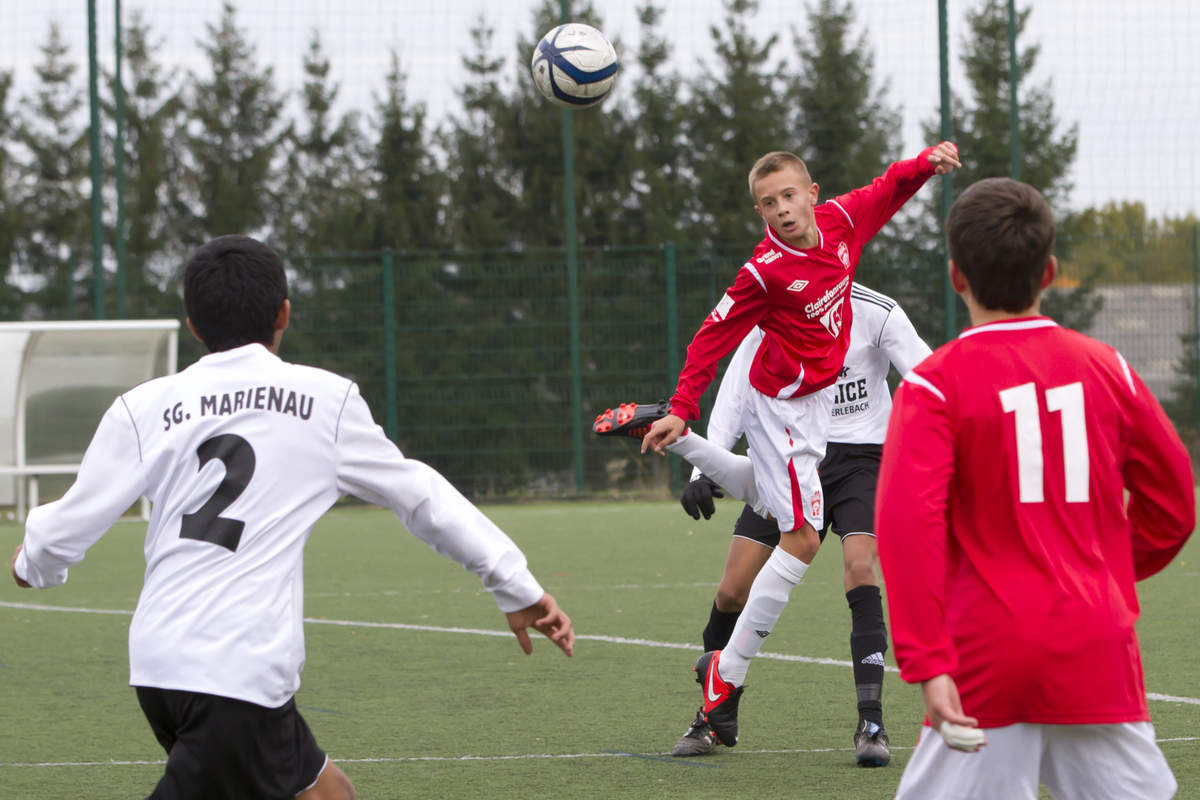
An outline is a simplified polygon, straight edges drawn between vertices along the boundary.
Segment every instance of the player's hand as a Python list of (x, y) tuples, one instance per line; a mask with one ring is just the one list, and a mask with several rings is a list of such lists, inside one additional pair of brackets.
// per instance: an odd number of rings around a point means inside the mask
[(959, 160), (957, 147), (953, 142), (943, 141), (936, 146), (927, 158), (935, 165), (935, 175), (945, 175), (962, 166)]
[(944, 741), (948, 746), (967, 752), (974, 752), (988, 743), (978, 727), (978, 719), (964, 715), (956, 685), (949, 675), (943, 674), (921, 683), (928, 718), (933, 729), (940, 732)]
[(713, 498), (724, 498), (724, 492), (715, 482), (705, 475), (701, 474), (694, 480), (690, 481), (681, 494), (680, 501), (683, 508), (692, 518), (698, 520), (702, 513), (705, 520), (709, 519), (715, 512), (715, 506)]
[(641, 453), (645, 453), (649, 448), (661, 455), (665, 455), (664, 448), (677, 440), (686, 429), (686, 422), (680, 417), (673, 414), (668, 414), (652, 424), (649, 430), (642, 440)]
[(17, 573), (15, 567), (15, 562), (22, 549), (22, 545), (18, 544), (10, 562), (10, 567), (14, 580), (19, 587), (24, 588), (32, 588), (31, 584), (20, 577)]
[(572, 655), (575, 636), (570, 619), (558, 606), (553, 596), (545, 592), (540, 600), (532, 605), (520, 610), (506, 614), (509, 626), (526, 654), (530, 654), (533, 648), (527, 629), (531, 627), (545, 635), (565, 653), (568, 657)]

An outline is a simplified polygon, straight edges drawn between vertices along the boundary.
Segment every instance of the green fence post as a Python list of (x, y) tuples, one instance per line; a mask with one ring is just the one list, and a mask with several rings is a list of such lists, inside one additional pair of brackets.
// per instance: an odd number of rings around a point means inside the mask
[[(578, 253), (575, 190), (575, 170), (573, 124), (573, 111), (567, 107), (560, 110), (564, 182), (564, 242), (566, 253), (568, 286), (570, 383), (571, 405), (571, 430), (575, 488), (577, 493), (582, 493), (585, 487), (585, 469), (582, 394), (581, 349), (578, 269)], [(560, 22), (565, 24), (571, 20), (571, 0), (560, 0)]]
[(395, 340), (394, 259), (392, 250), (385, 250), (382, 254), (382, 313), (384, 345), (385, 397), (386, 414), (385, 430), (389, 438), (395, 442), (398, 435), (398, 412), (396, 356)]
[[(953, 130), (950, 105), (948, 23), (947, 0), (938, 0), (939, 26), (939, 67), (941, 139), (947, 141), (953, 138)], [(945, 238), (943, 234), (939, 250), (943, 255), (945, 326), (945, 341), (953, 339), (957, 333), (957, 297), (949, 278)], [(941, 177), (941, 218), (938, 230), (942, 229), (948, 216), (953, 197), (953, 172)]]
[(1192, 229), (1192, 262), (1193, 284), (1193, 318), (1194, 376), (1194, 417), (1197, 430), (1200, 430), (1200, 223), (1194, 223)]
[(91, 192), (91, 216), (94, 318), (100, 320), (105, 318), (105, 285), (103, 269), (102, 186), (98, 78), (96, 16), (96, 0), (88, 0), (88, 45), (90, 117), (89, 136)]
[(1021, 166), (1022, 156), (1019, 111), (1018, 90), (1020, 77), (1016, 43), (1017, 34), (1015, 0), (1008, 0), (1008, 36), (1009, 58), (1010, 106), (1010, 176), (1015, 180), (1021, 180)]
[[(665, 300), (667, 331), (667, 361), (668, 367), (667, 386), (674, 386), (679, 374), (680, 367), (679, 362), (677, 295), (676, 247), (674, 242), (667, 242), (664, 246)], [(678, 494), (682, 487), (682, 470), (680, 460), (672, 457), (669, 461), (669, 482), (673, 494)]]
[(124, 206), (125, 180), (124, 159), (124, 94), (122, 72), (123, 51), (122, 38), (121, 0), (115, 0), (114, 62), (115, 139), (114, 146), (114, 164), (116, 184), (116, 216), (114, 237), (115, 241), (116, 265), (115, 287), (116, 318), (123, 319), (126, 315), (126, 252)]

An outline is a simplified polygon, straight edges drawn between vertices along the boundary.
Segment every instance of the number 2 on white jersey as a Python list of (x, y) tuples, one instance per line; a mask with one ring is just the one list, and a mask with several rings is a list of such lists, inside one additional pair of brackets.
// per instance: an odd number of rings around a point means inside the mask
[[(1031, 382), (1000, 391), (999, 395), (1004, 412), (1014, 412), (1018, 468), (1019, 500), (1024, 503), (1044, 503), (1044, 458), (1037, 390), (1035, 384)], [(1082, 383), (1076, 382), (1045, 390), (1047, 411), (1061, 413), (1065, 478), (1065, 501), (1071, 503), (1083, 503), (1089, 501), (1089, 455)]]

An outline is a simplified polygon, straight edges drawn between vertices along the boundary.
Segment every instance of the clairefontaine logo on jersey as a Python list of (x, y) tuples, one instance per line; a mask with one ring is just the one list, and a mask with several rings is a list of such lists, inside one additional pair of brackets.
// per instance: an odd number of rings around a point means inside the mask
[(849, 249), (846, 243), (843, 241), (838, 243), (837, 252), (837, 256), (847, 270), (850, 266), (850, 256)]
[(833, 338), (838, 338), (842, 329), (842, 313), (843, 305), (839, 303), (828, 310), (825, 314), (821, 316), (820, 321)]
[(726, 292), (710, 314), (714, 320), (719, 321), (723, 320), (734, 304), (734, 300)]
[(787, 287), (787, 291), (800, 292), (808, 285), (808, 281), (797, 279)]
[(845, 293), (851, 283), (848, 274), (819, 298), (807, 304), (804, 310), (809, 319), (818, 318), (822, 324), (834, 338), (838, 337), (842, 328), (842, 310)]
[(755, 259), (758, 264), (767, 265), (782, 257), (782, 253), (774, 250), (769, 250), (768, 252)]

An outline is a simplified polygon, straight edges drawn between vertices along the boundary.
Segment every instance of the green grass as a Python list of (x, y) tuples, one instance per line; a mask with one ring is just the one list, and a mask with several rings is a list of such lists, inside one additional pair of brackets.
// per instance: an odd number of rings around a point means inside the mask
[[(893, 766), (872, 771), (854, 767), (851, 737), (856, 718), (852, 677), (849, 667), (759, 658), (751, 667), (741, 713), (739, 746), (702, 759), (673, 759), (666, 755), (700, 702), (690, 670), (724, 560), (737, 507), (725, 501), (713, 521), (692, 522), (671, 502), (502, 505), (485, 509), (526, 550), (535, 573), (573, 618), (581, 638), (571, 660), (541, 638), (528, 658), (509, 635), (307, 624), (308, 661), (297, 701), (323, 747), (343, 766), (364, 799), (409, 797), (480, 798), (891, 798), (921, 722), (920, 692), (888, 672), (884, 689), (885, 713), (894, 749)], [(42, 611), (0, 606), (0, 796), (18, 798), (126, 798), (146, 795), (161, 773), (162, 756), (127, 684), (127, 615)], [(306, 616), (315, 619), (504, 631), (504, 619), (474, 578), (409, 536), (387, 511), (347, 508), (330, 513), (315, 530), (306, 555)], [(1170, 568), (1141, 586), (1143, 616), (1140, 627), (1149, 693), (1200, 698), (1200, 668), (1191, 649), (1200, 545), (1192, 544)], [(7, 579), (0, 581), (0, 602), (131, 611), (143, 572), (141, 524), (120, 523), (93, 549), (64, 587), (44, 592), (20, 591)], [(849, 616), (841, 587), (841, 557), (835, 540), (819, 555), (771, 638), (767, 653), (848, 660)], [(1180, 782), (1180, 798), (1200, 798), (1200, 752), (1194, 703), (1150, 702), (1159, 737), (1164, 751)], [(10, 554), (21, 532), (12, 524), (0, 526), (0, 545)]]

